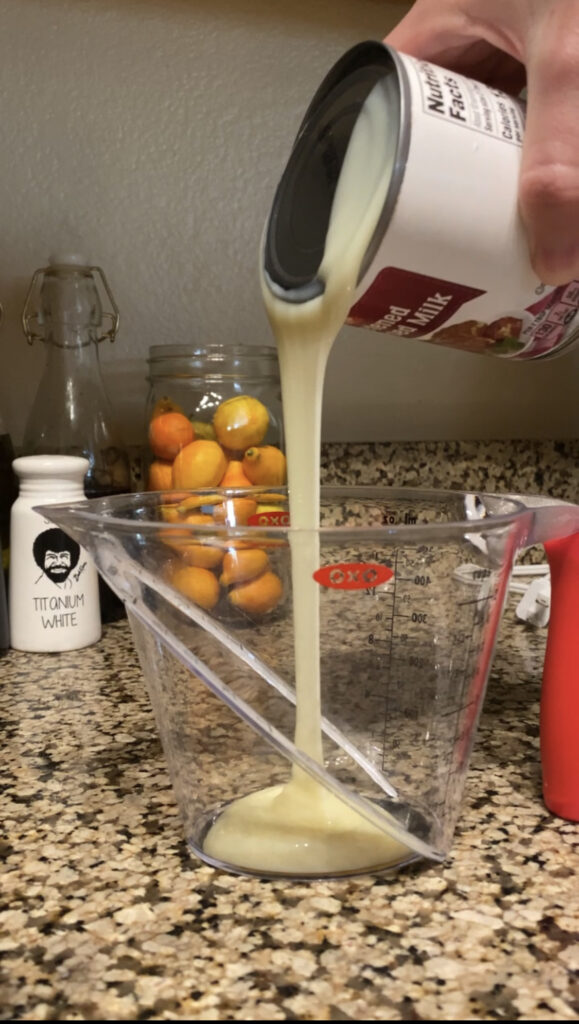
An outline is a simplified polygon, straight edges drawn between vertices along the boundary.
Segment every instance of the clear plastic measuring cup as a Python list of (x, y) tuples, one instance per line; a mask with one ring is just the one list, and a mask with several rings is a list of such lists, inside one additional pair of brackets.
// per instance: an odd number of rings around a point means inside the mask
[[(513, 561), (520, 548), (579, 530), (579, 507), (537, 500), (537, 509), (510, 497), (457, 492), (337, 488), (323, 491), (320, 529), (309, 534), (288, 527), (285, 492), (189, 492), (120, 496), (42, 510), (90, 551), (103, 575), (125, 602), (190, 847), (203, 860), (232, 871), (271, 877), (321, 877), (390, 869), (418, 858), (443, 860), (451, 844)], [(316, 555), (312, 582), (319, 607), (319, 722), (315, 694), (299, 701), (297, 734), (293, 604), (291, 550), (297, 544)], [(304, 744), (304, 713), (315, 740)]]

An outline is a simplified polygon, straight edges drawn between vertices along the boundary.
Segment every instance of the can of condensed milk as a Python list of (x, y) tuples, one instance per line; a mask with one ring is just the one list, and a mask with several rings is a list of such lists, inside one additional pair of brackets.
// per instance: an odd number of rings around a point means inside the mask
[(278, 186), (264, 233), (263, 266), (268, 284), (289, 303), (303, 303), (324, 292), (324, 282), (319, 274), (337, 181), (354, 126), (369, 93), (380, 83), (387, 109), (392, 152), (389, 183), (381, 214), (362, 263), (347, 323), (404, 338), (414, 338), (458, 349), (519, 360), (550, 357), (570, 348), (579, 337), (579, 281), (555, 288), (543, 284), (532, 271), (524, 229), (518, 210), (517, 197), (526, 109), (523, 101), (425, 61), (410, 57), (372, 40), (353, 47), (331, 69), (311, 101)]

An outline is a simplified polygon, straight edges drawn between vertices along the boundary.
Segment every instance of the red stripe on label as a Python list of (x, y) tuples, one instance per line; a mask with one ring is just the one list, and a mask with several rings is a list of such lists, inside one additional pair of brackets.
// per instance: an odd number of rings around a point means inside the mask
[(380, 270), (371, 285), (349, 312), (347, 322), (355, 326), (369, 326), (373, 329), (406, 337), (428, 337), (455, 315), (464, 304), (484, 294), (484, 290), (432, 277), (395, 267), (387, 267)]
[(356, 563), (341, 563), (323, 567), (317, 570), (313, 575), (314, 580), (324, 587), (335, 589), (353, 590), (371, 588), (386, 582), (392, 578), (394, 574), (392, 569), (385, 565), (374, 563), (354, 562)]

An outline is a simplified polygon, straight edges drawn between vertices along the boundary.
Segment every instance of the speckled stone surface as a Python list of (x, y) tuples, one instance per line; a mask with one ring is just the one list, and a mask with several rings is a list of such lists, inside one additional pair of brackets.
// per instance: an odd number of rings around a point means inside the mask
[[(538, 734), (540, 683), (546, 633), (515, 620), (513, 595), (505, 614), (469, 773), (462, 812), (451, 852), (444, 864), (415, 866), (388, 877), (297, 883), (237, 877), (203, 865), (189, 854), (127, 621), (107, 625), (101, 642), (81, 652), (33, 656), (10, 650), (0, 661), (3, 868), (0, 878), (1, 1019), (364, 1020), (476, 1019), (578, 1020), (579, 1008), (579, 826), (551, 816), (542, 802)], [(330, 446), (323, 453), (327, 482), (375, 482), (549, 492), (570, 499), (577, 477), (577, 445), (416, 445)]]
[(404, 442), (361, 444), (327, 444), (323, 446), (322, 457), (323, 482), (330, 484), (379, 484), (387, 486), (437, 487), (462, 488), (501, 493), (512, 492), (549, 495), (572, 501), (579, 500), (579, 441), (520, 441), (461, 442)]

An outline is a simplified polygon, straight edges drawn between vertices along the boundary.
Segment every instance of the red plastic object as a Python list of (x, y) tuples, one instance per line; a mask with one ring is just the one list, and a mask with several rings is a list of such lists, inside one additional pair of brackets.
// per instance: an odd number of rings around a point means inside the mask
[(540, 723), (540, 739), (543, 782), (543, 798), (548, 809), (558, 816), (573, 821), (579, 821), (579, 532), (569, 537), (544, 543), (551, 574), (550, 617), (542, 685)]

